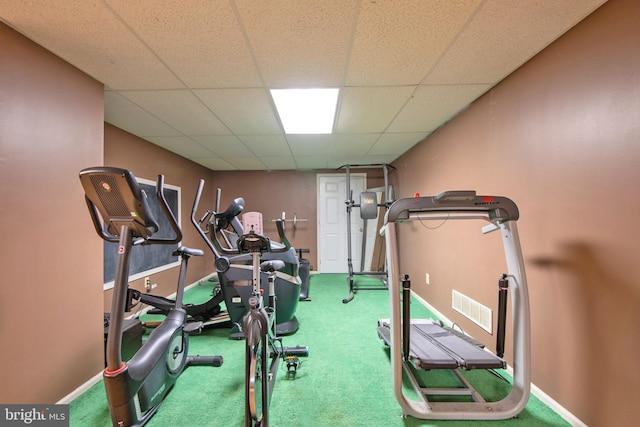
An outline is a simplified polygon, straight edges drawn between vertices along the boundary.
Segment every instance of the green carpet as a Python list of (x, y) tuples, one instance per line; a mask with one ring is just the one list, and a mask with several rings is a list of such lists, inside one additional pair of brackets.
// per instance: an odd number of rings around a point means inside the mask
[[(364, 290), (357, 292), (353, 301), (346, 305), (341, 302), (347, 295), (346, 275), (322, 275), (311, 276), (310, 295), (312, 301), (299, 303), (297, 314), (301, 326), (296, 334), (282, 338), (285, 346), (309, 345), (310, 351), (295, 379), (287, 379), (285, 366), (280, 366), (270, 410), (271, 424), (278, 427), (323, 426), (365, 426), (369, 427), (414, 426), (569, 426), (567, 422), (533, 396), (524, 410), (517, 418), (503, 421), (428, 421), (401, 417), (401, 410), (394, 397), (391, 382), (389, 350), (377, 336), (377, 319), (389, 317), (387, 290)], [(190, 354), (221, 354), (225, 363), (219, 368), (191, 367), (184, 372), (157, 412), (147, 425), (151, 427), (167, 427), (244, 426), (244, 342), (227, 339), (228, 329), (209, 329), (198, 335), (192, 336)], [(104, 388), (102, 381), (70, 404), (70, 426), (111, 426)], [(469, 378), (486, 400), (497, 400), (508, 391), (508, 384), (486, 371), (471, 371)], [(207, 283), (186, 292), (185, 302), (204, 302), (211, 294), (211, 283)], [(415, 300), (412, 306), (412, 317), (434, 317)], [(376, 278), (356, 276), (356, 285), (379, 282)], [(431, 372), (427, 374), (436, 376), (429, 381), (446, 381), (446, 372)]]

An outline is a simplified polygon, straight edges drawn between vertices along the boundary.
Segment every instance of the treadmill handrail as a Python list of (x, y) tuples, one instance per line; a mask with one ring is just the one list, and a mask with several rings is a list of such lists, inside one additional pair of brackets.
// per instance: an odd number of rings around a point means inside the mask
[(408, 220), (410, 215), (414, 213), (447, 212), (455, 213), (464, 212), (474, 212), (487, 213), (491, 220), (500, 222), (515, 221), (519, 218), (519, 211), (516, 205), (511, 199), (500, 196), (476, 195), (476, 191), (447, 191), (434, 196), (399, 199), (393, 203), (385, 215), (385, 224), (389, 222), (399, 222)]

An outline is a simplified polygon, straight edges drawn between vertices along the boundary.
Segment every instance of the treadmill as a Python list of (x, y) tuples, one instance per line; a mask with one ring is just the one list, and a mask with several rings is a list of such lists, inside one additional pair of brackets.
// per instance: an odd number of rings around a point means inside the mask
[[(405, 198), (398, 200), (387, 211), (381, 232), (385, 237), (389, 274), (390, 318), (378, 320), (378, 335), (390, 348), (393, 387), (396, 398), (402, 409), (403, 415), (421, 419), (455, 420), (495, 420), (513, 418), (524, 409), (530, 394), (531, 344), (529, 299), (523, 260), (516, 223), (520, 215), (516, 204), (508, 198), (496, 196), (478, 196), (475, 191), (449, 191), (428, 197)], [(410, 319), (410, 281), (408, 275), (401, 277), (399, 266), (397, 227), (414, 220), (481, 220), (487, 223), (481, 230), (484, 234), (500, 230), (508, 271), (499, 279), (498, 336), (497, 355), (485, 350), (482, 343), (458, 331), (433, 321)], [(513, 384), (508, 394), (500, 401), (486, 402), (460, 372), (475, 369), (505, 369), (508, 363), (502, 358), (506, 321), (507, 287), (510, 291), (512, 309), (511, 326), (513, 333)], [(428, 387), (418, 379), (419, 370), (435, 370), (451, 370), (460, 381), (457, 387)], [(403, 389), (403, 369), (420, 400), (407, 397)], [(446, 401), (441, 396), (469, 396), (467, 400), (452, 398)]]

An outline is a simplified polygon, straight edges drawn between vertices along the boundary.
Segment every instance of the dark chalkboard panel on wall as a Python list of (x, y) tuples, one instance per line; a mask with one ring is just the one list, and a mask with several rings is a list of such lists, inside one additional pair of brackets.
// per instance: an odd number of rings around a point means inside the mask
[[(178, 244), (166, 245), (157, 244), (153, 245), (137, 245), (132, 248), (131, 255), (129, 280), (135, 280), (179, 265), (179, 259), (171, 254), (177, 249)], [(159, 225), (159, 231), (153, 236), (159, 238), (168, 238), (176, 237), (158, 203), (156, 196), (156, 182), (137, 177), (138, 182), (147, 195), (150, 208)], [(104, 289), (111, 289), (114, 283), (116, 259), (118, 244), (104, 241)], [(164, 183), (164, 196), (179, 225), (180, 223), (180, 188)]]

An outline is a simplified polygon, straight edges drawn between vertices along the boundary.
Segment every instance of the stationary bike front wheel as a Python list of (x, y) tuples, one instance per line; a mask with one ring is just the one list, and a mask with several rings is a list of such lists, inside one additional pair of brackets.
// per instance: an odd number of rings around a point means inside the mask
[(262, 422), (263, 412), (263, 381), (266, 381), (265, 374), (263, 367), (263, 362), (264, 354), (262, 340), (258, 340), (256, 344), (252, 346), (247, 346), (246, 353), (247, 351), (247, 387), (248, 391), (247, 396), (249, 405), (249, 409), (252, 419), (258, 423)]

